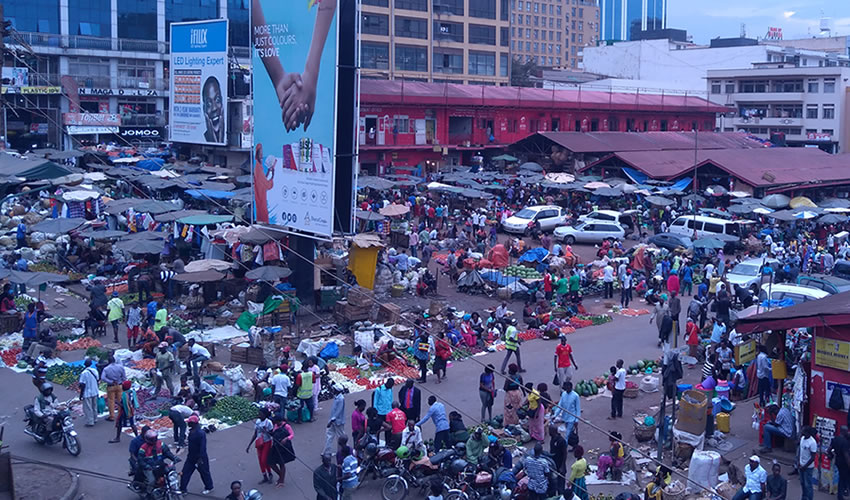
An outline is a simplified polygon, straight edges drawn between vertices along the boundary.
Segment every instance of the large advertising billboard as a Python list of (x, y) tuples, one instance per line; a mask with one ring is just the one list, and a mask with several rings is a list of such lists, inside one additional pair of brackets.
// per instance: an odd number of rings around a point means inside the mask
[(256, 222), (282, 225), (306, 234), (329, 238), (333, 232), (334, 196), (336, 158), (337, 42), (338, 36), (336, 0), (318, 0), (287, 2), (268, 0), (252, 0), (253, 83), (254, 108), (253, 163), (254, 218)]
[(226, 145), (228, 50), (228, 23), (226, 19), (171, 24), (171, 41), (169, 127), (169, 141), (210, 145)]

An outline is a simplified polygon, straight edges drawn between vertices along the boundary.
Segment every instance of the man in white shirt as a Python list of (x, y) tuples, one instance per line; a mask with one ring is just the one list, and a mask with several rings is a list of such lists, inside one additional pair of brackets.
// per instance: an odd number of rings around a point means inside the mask
[(611, 415), (607, 418), (610, 420), (623, 416), (623, 396), (626, 386), (626, 370), (623, 368), (624, 362), (621, 358), (616, 363), (616, 371), (614, 375), (615, 380), (612, 400), (611, 405)]
[(505, 319), (507, 312), (508, 311), (506, 302), (503, 301), (496, 309), (495, 313), (496, 317), (496, 319), (501, 321), (501, 320)]
[(604, 299), (614, 298), (613, 296), (614, 269), (609, 262), (603, 269), (604, 295)]
[(200, 368), (203, 363), (211, 358), (210, 352), (204, 347), (197, 343), (194, 338), (188, 340), (187, 346), (188, 344), (190, 352), (189, 362), (191, 366), (193, 374), (193, 377), (198, 377)]
[(288, 396), (291, 385), (291, 379), (286, 375), (284, 367), (281, 367), (281, 371), (275, 374), (271, 379), (271, 383), (274, 388), (274, 394), (273, 398), (275, 403), (279, 404), (279, 414), (283, 414), (288, 400)]
[(704, 281), (707, 281), (713, 274), (715, 267), (712, 263), (711, 264), (710, 262), (705, 265), (704, 270)]
[(732, 500), (742, 500), (747, 499), (752, 500), (761, 499), (766, 489), (767, 473), (760, 465), (760, 459), (756, 454), (750, 457), (748, 466), (745, 467), (746, 482), (743, 488), (736, 493)]
[(85, 423), (86, 427), (94, 426), (97, 414), (97, 399), (99, 395), (98, 382), (99, 377), (96, 368), (92, 366), (92, 359), (86, 359), (84, 363), (85, 367), (79, 378), (80, 392), (80, 398), (83, 404), (83, 408), (86, 422)]
[(805, 426), (802, 431), (802, 438), (799, 445), (799, 469), (801, 487), (802, 491), (801, 496), (801, 500), (813, 500), (813, 482), (812, 482), (814, 466), (814, 460), (818, 450), (818, 446), (814, 436), (816, 432), (814, 428), (810, 426)]
[(420, 427), (416, 425), (416, 421), (412, 419), (408, 419), (406, 428), (402, 431), (401, 440), (401, 445), (406, 447), (411, 451), (411, 456), (415, 458), (418, 455), (427, 456), (427, 450), (424, 444)]

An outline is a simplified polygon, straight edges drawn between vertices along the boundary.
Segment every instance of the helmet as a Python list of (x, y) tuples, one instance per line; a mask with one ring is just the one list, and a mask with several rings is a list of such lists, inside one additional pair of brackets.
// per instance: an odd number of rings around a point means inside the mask
[(268, 387), (267, 387), (265, 388), (264, 388), (262, 393), (264, 397), (265, 396), (269, 396), (272, 395), (272, 389)]
[(152, 430), (148, 430), (145, 434), (143, 439), (147, 442), (152, 444), (156, 442), (158, 435), (156, 431)]
[(461, 459), (455, 459), (450, 465), (449, 469), (452, 474), (455, 475), (462, 473), (466, 468), (468, 464), (465, 460)]
[(397, 458), (404, 460), (410, 458), (411, 453), (410, 452), (409, 448), (406, 446), (401, 446), (396, 450), (396, 454)]
[(45, 383), (42, 383), (39, 389), (42, 395), (46, 397), (51, 395), (53, 392), (53, 386), (52, 384), (48, 382), (43, 382)]
[(377, 452), (377, 445), (373, 442), (371, 442), (367, 444), (365, 448), (367, 455), (372, 456)]
[(245, 496), (245, 500), (261, 500), (263, 497), (261, 493), (258, 490), (254, 489), (248, 492)]
[(454, 448), (457, 453), (462, 456), (465, 455), (466, 451), (466, 447), (465, 443), (461, 442), (455, 444)]

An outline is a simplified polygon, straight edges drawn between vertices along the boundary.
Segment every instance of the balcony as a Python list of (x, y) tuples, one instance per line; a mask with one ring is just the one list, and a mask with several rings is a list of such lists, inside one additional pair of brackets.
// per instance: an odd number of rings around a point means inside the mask
[(775, 127), (802, 127), (804, 124), (804, 118), (774, 117), (757, 118), (755, 117), (735, 117), (733, 120), (733, 125), (740, 126), (752, 126)]
[(117, 39), (76, 35), (64, 35), (27, 32), (16, 32), (14, 37), (5, 37), (5, 43), (12, 45), (23, 43), (36, 47), (51, 47), (67, 49), (74, 49), (141, 52), (164, 54), (168, 53), (168, 43), (153, 40)]
[(751, 93), (739, 93), (730, 94), (732, 101), (737, 102), (801, 102), (805, 100), (805, 93), (801, 92), (773, 92)]
[(168, 90), (169, 86), (169, 79), (159, 78), (131, 77), (117, 77), (103, 76), (81, 75), (70, 75), (77, 83), (82, 88), (136, 89), (147, 90)]

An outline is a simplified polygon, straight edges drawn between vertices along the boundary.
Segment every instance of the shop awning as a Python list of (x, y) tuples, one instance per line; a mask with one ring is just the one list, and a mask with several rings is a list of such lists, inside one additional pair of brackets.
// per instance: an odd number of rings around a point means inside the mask
[(805, 302), (792, 306), (738, 319), (736, 330), (743, 334), (769, 330), (850, 324), (850, 292), (844, 292), (812, 301)]

